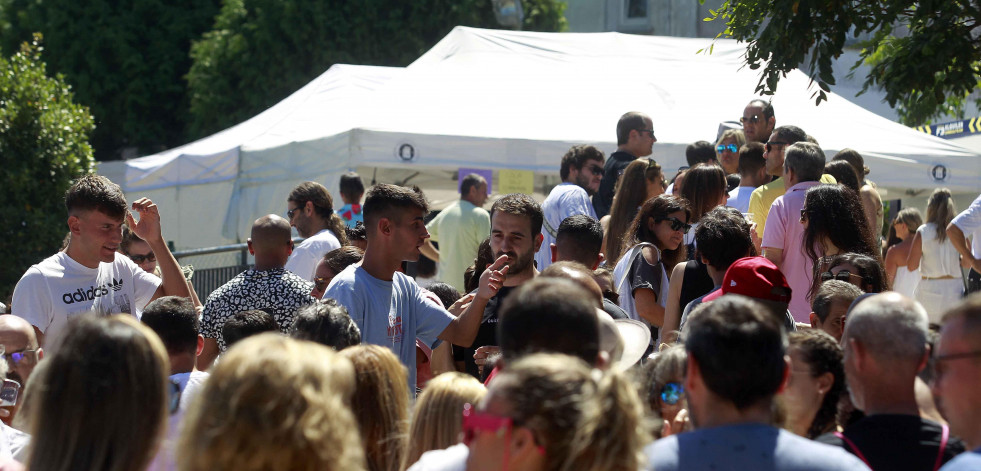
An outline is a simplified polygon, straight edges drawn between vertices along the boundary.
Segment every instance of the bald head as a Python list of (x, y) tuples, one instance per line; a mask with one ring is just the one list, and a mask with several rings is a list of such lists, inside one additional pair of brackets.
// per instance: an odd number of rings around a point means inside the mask
[(539, 277), (550, 278), (564, 278), (573, 281), (591, 295), (591, 298), (597, 303), (597, 307), (602, 307), (602, 301), (603, 297), (601, 289), (593, 277), (591, 270), (581, 263), (569, 261), (560, 261), (552, 264), (540, 273)]
[(19, 360), (13, 355), (7, 357), (9, 370), (5, 372), (7, 378), (18, 382), (23, 386), (31, 374), (37, 363), (43, 356), (43, 351), (39, 349), (38, 342), (33, 326), (22, 318), (12, 315), (0, 315), (0, 343), (7, 354), (21, 353)]
[[(25, 320), (14, 315), (0, 315), (0, 343), (3, 343), (4, 337), (12, 335), (22, 336), (24, 344), (31, 349), (35, 349), (39, 346), (33, 326)], [(6, 351), (13, 351), (7, 348)]]
[(253, 246), (257, 251), (259, 248), (276, 247), (282, 247), (288, 245), (291, 239), (291, 227), (288, 221), (283, 217), (273, 214), (269, 214), (254, 221), (251, 232), (251, 238)]
[(859, 304), (849, 313), (842, 339), (843, 344), (853, 340), (860, 342), (868, 353), (882, 363), (899, 361), (904, 363), (919, 364), (926, 352), (928, 324), (928, 318), (925, 310), (919, 303), (896, 292), (885, 292), (868, 297)]

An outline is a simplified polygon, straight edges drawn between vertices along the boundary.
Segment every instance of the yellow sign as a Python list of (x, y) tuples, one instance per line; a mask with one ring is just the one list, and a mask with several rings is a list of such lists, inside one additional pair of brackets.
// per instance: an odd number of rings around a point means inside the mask
[(531, 195), (534, 189), (534, 174), (532, 171), (520, 170), (500, 170), (498, 173), (498, 194), (521, 193)]

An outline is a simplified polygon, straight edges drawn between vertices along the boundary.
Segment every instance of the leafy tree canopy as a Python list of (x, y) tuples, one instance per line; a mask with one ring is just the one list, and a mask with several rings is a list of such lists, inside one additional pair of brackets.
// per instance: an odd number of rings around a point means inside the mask
[(981, 38), (974, 31), (981, 23), (981, 3), (956, 0), (888, 0), (877, 2), (830, 0), (726, 0), (706, 21), (723, 21), (727, 27), (719, 36), (747, 42), (746, 64), (752, 69), (762, 69), (757, 91), (765, 96), (774, 92), (781, 77), (802, 64), (808, 64), (811, 78), (821, 88), (815, 94), (817, 103), (821, 102), (835, 82), (832, 70), (832, 60), (840, 57), (849, 36), (869, 36), (868, 40), (861, 42), (860, 61), (853, 67), (853, 71), (864, 62), (872, 67), (864, 83), (863, 92), (878, 86), (886, 93), (885, 100), (899, 110), (902, 121), (908, 125), (920, 125), (943, 113), (962, 114), (964, 104), (981, 80)]
[[(497, 28), (490, 0), (364, 0), (357, 2), (342, 0), (307, 1), (303, 0), (225, 0), (212, 30), (191, 47), (193, 64), (187, 77), (191, 99), (192, 133), (199, 137), (238, 123), (262, 111), (301, 87), (336, 63), (394, 66), (406, 66), (442, 38), (456, 25)], [(565, 3), (560, 0), (524, 0), (524, 29), (536, 31), (562, 31), (568, 26), (563, 15)]]
[(5, 263), (5, 269), (0, 271), (0, 299), (8, 299), (18, 279), (29, 267), (58, 250), (66, 232), (66, 215), (63, 197), (72, 180), (93, 170), (94, 160), (88, 136), (93, 129), (93, 119), (86, 108), (74, 103), (71, 89), (61, 77), (49, 77), (41, 60), (40, 36), (35, 36), (34, 40), (9, 59), (0, 57), (0, 168), (2, 172), (3, 190), (0, 195), (0, 257)]

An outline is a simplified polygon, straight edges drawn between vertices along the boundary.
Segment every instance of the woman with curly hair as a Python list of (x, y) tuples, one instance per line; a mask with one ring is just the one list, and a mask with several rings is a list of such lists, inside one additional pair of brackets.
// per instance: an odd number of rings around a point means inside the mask
[(836, 417), (839, 399), (845, 387), (845, 378), (842, 349), (830, 335), (818, 330), (807, 330), (790, 333), (788, 353), (791, 359), (792, 367), (787, 385), (780, 397), (786, 414), (785, 428), (803, 437), (814, 439), (822, 434), (835, 431), (837, 426)]
[(889, 290), (885, 272), (879, 260), (870, 256), (856, 253), (845, 253), (826, 257), (827, 270), (823, 272), (818, 276), (812, 292), (816, 294), (817, 289), (821, 283), (834, 279), (847, 282), (859, 288), (865, 293), (878, 293)]
[(811, 288), (807, 295), (808, 302), (812, 301), (818, 276), (829, 269), (827, 257), (848, 252), (866, 255), (879, 261), (881, 250), (868, 226), (858, 194), (842, 185), (818, 185), (807, 190), (804, 203), (800, 216), (800, 221), (804, 226), (802, 250), (810, 259), (813, 264), (813, 276), (808, 284)]
[(630, 163), (625, 169), (620, 179), (611, 210), (609, 215), (605, 216), (601, 219), (605, 230), (603, 246), (603, 252), (608, 260), (618, 260), (622, 247), (622, 239), (633, 219), (645, 201), (664, 193), (665, 189), (664, 177), (661, 167), (653, 159), (641, 158)]
[(627, 248), (615, 265), (614, 274), (615, 287), (619, 295), (619, 304), (632, 319), (642, 320), (655, 327), (662, 327), (664, 320), (664, 307), (667, 300), (668, 280), (668, 270), (687, 258), (683, 242), (684, 236), (690, 229), (689, 220), (691, 211), (686, 200), (671, 195), (661, 195), (647, 201), (634, 219), (623, 241), (623, 246)]
[(957, 212), (949, 190), (944, 187), (934, 191), (928, 201), (925, 223), (916, 230), (907, 260), (907, 266), (910, 271), (920, 269), (921, 279), (914, 293), (915, 299), (921, 303), (927, 312), (931, 323), (938, 324), (942, 314), (959, 301), (964, 287), (959, 262), (959, 254), (946, 235), (946, 228)]

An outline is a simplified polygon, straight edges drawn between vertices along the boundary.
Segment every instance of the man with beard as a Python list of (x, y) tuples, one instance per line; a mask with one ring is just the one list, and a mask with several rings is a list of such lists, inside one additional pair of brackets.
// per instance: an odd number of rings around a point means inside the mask
[[(542, 233), (543, 215), (541, 207), (530, 196), (523, 194), (510, 194), (503, 197), (494, 204), (490, 212), (491, 223), (490, 246), (495, 259), (506, 256), (508, 269), (502, 286), (493, 297), (487, 301), (476, 338), (470, 347), (454, 349), (456, 361), (462, 361), (466, 372), (476, 377), (480, 378), (480, 369), (489, 354), (499, 351), (497, 333), (498, 314), (504, 301), (513, 290), (537, 276), (538, 272), (533, 263), (534, 254), (542, 247)], [(484, 372), (490, 372), (488, 367)]]
[(327, 189), (318, 183), (307, 181), (294, 188), (287, 199), (287, 218), (289, 222), (305, 240), (295, 247), (284, 268), (308, 281), (314, 282), (317, 265), (325, 254), (346, 244), (345, 223), (333, 210), (333, 201)]
[(568, 217), (581, 214), (597, 219), (593, 206), (589, 198), (598, 191), (603, 178), (605, 158), (603, 152), (591, 145), (578, 145), (573, 147), (562, 157), (560, 173), (563, 182), (553, 188), (541, 206), (544, 217), (542, 232), (543, 242), (535, 257), (538, 270), (544, 270), (551, 262), (550, 246), (555, 242), (559, 225)]
[[(23, 388), (39, 360), (43, 358), (45, 352), (39, 347), (34, 328), (25, 319), (12, 315), (0, 315), (0, 343), (4, 350), (4, 355), (9, 369), (6, 376), (7, 378), (18, 382)], [(18, 398), (16, 405), (8, 409), (10, 414), (2, 418), (3, 422), (9, 425), (20, 408), (22, 393)]]

